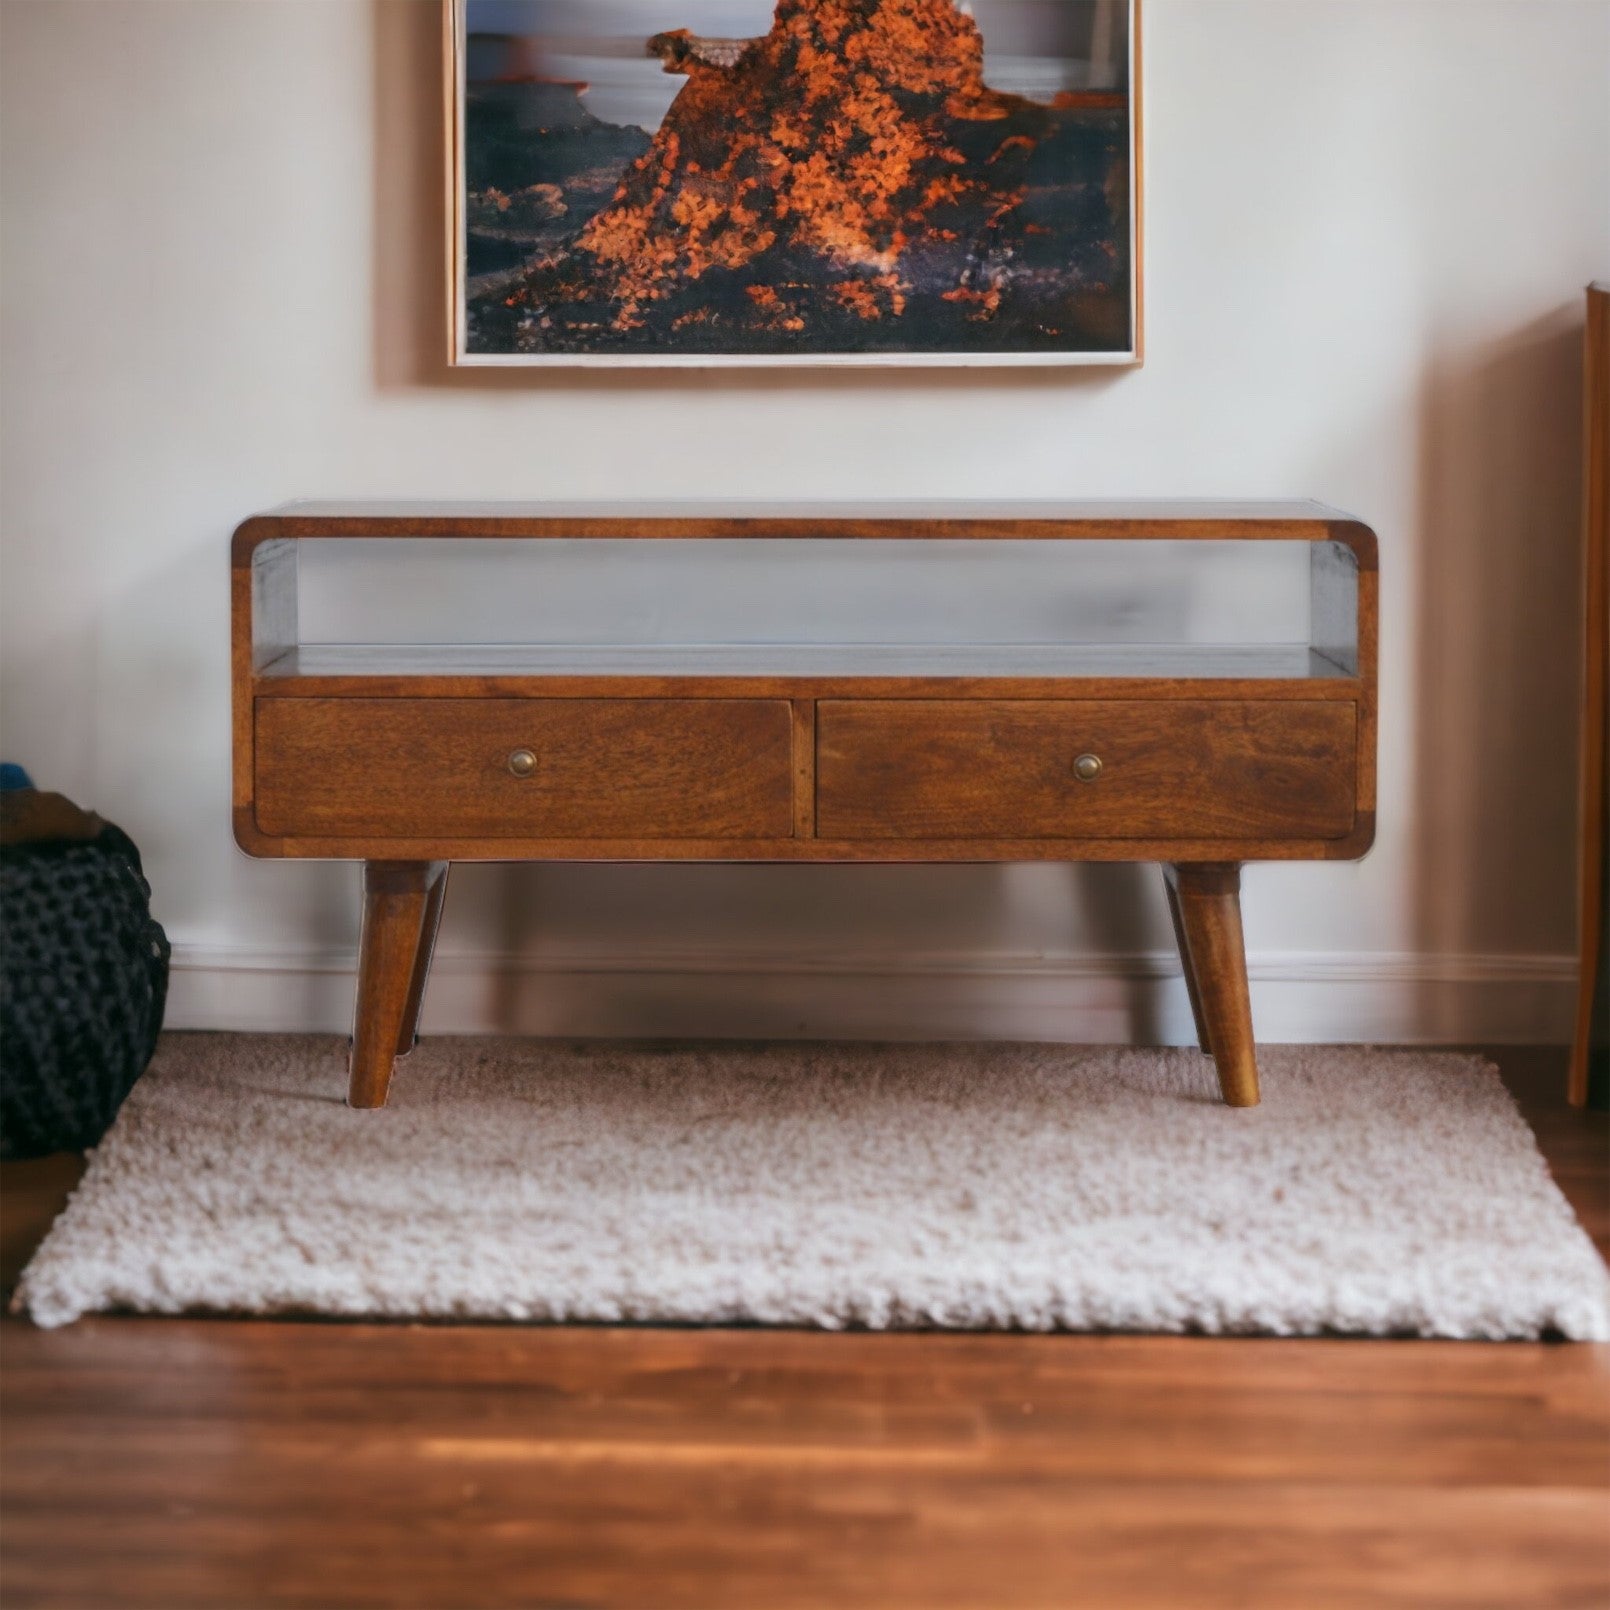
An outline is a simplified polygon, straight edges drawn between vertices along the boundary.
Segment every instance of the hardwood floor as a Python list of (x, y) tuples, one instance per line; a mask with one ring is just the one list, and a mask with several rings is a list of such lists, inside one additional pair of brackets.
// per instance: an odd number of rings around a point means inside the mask
[[(10, 1318), (1, 1325), (0, 1603), (21, 1606), (644, 1606), (982, 1606), (1208, 1607), (1599, 1606), (1610, 1602), (1610, 1346), (409, 1326), (97, 1318), (51, 1333)], [(1495, 1051), (1563, 1186), (1601, 1247), (1610, 1252), (1608, 1120), (1563, 1105), (1564, 1051)], [(8, 1284), (76, 1174), (68, 1160), (7, 1168), (0, 1203)]]

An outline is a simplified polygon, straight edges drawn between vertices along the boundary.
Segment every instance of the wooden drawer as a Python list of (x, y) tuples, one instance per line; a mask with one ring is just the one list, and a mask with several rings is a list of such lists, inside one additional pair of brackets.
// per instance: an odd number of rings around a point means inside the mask
[[(823, 700), (817, 708), (817, 833), (823, 839), (1174, 839), (1341, 838), (1354, 826), (1357, 707), (1349, 702), (1306, 700), (1212, 701), (837, 701)], [(1102, 766), (1093, 781), (1079, 781), (1073, 766), (1082, 755), (1098, 756)]]
[[(255, 815), (259, 829), (269, 835), (563, 839), (787, 838), (792, 834), (790, 707), (782, 700), (350, 698), (271, 697), (256, 700)], [(537, 759), (526, 778), (511, 774), (509, 756), (528, 749)]]

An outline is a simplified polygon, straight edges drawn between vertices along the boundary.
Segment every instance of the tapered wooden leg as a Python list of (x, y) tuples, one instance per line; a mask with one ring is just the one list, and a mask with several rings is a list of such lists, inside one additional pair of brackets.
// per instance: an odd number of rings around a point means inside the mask
[(442, 863), (440, 872), (431, 883), (426, 899), (411, 981), (400, 1024), (396, 1050), (398, 1056), (407, 1055), (417, 1043), (419, 1018), (443, 907), (448, 880), (449, 864)]
[(1164, 882), (1175, 939), (1194, 1023), (1199, 1047), (1204, 1054), (1212, 1055), (1212, 1046), (1203, 1012), (1199, 986), (1182, 920), (1179, 900), (1169, 869), (1165, 868)]
[(426, 915), (435, 889), (445, 875), (446, 862), (365, 862), (363, 876), (363, 910), (356, 1009), (350, 1066), (349, 1105), (360, 1108), (383, 1107), (418, 972), (420, 995), (424, 991), (421, 964)]
[(1165, 871), (1177, 906), (1191, 973), (1195, 974), (1203, 1024), (1215, 1063), (1224, 1100), (1231, 1106), (1257, 1105), (1259, 1094), (1239, 899), (1240, 869), (1238, 864), (1176, 864)]

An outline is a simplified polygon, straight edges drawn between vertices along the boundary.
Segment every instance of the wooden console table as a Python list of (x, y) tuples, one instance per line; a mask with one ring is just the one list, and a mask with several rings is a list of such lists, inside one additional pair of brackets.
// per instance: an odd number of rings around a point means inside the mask
[[(1225, 1101), (1250, 1106), (1259, 1098), (1239, 906), (1239, 865), (1250, 859), (1357, 859), (1373, 841), (1376, 737), (1377, 560), (1374, 533), (1350, 517), (1315, 504), (559, 505), (287, 504), (243, 522), (233, 540), (233, 805), (237, 842), (252, 856), (363, 860), (364, 907), (349, 1101), (360, 1108), (383, 1105), (396, 1057), (411, 1047), (452, 860), (859, 862), (1157, 861), (1161, 862), (1201, 1048), (1214, 1057)], [(373, 540), (839, 540), (1285, 543), (1306, 544), (1307, 637), (1278, 643), (618, 644), (310, 643), (299, 635), (298, 554), (302, 544)]]

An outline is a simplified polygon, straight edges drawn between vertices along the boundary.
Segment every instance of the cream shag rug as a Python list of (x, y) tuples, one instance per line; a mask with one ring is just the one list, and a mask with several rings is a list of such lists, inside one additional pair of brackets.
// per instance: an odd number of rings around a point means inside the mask
[(1398, 1050), (1274, 1047), (1263, 1053), (1265, 1104), (1239, 1112), (1218, 1104), (1212, 1064), (1193, 1050), (1078, 1049), (1046, 1044), (638, 1044), (433, 1038), (399, 1065), (388, 1109), (359, 1113), (344, 1106), (345, 1045), (334, 1038), (170, 1034), (24, 1277), (16, 1304), (47, 1326), (106, 1309), (441, 1318), (1228, 1332), (1610, 1338), (1610, 1280), (1492, 1067), (1473, 1057)]

